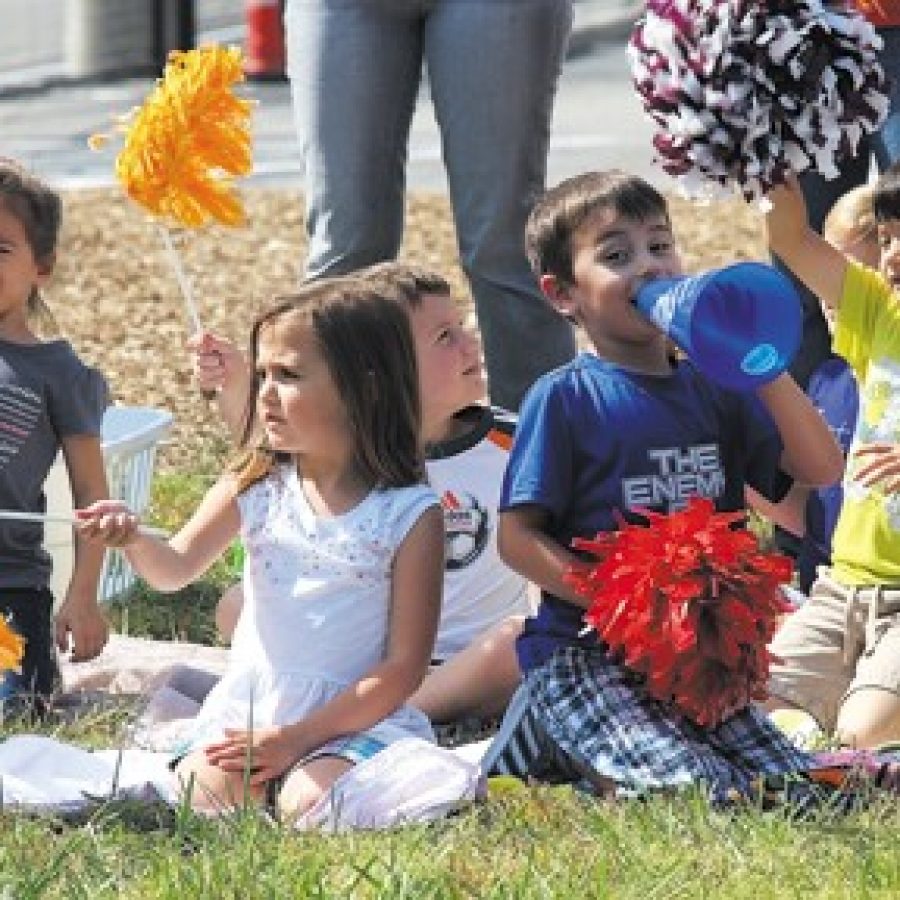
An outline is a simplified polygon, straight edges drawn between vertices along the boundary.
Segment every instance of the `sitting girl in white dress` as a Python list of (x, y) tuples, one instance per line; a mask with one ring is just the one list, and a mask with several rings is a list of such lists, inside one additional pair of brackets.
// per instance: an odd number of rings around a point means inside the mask
[(119, 503), (104, 501), (78, 513), (80, 534), (124, 549), (135, 569), (155, 588), (173, 592), (201, 575), (239, 533), (246, 550), (243, 586), (246, 600), (234, 635), (229, 670), (203, 704), (189, 748), (175, 770), (195, 809), (211, 813), (252, 800), (274, 799), (281, 816), (292, 820), (312, 807), (349, 768), (403, 736), (432, 736), (427, 717), (404, 704), (427, 672), (439, 614), (443, 568), (443, 527), (438, 498), (424, 483), (424, 464), (418, 436), (420, 411), (414, 349), (406, 310), (358, 281), (345, 277), (308, 286), (259, 319), (252, 330), (253, 384), (245, 431), (246, 461), (215, 484), (185, 527), (167, 543), (140, 531), (137, 518)]

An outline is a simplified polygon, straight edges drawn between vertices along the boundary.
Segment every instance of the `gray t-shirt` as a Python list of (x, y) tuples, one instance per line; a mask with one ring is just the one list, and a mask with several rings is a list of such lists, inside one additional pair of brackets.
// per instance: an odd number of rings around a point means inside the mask
[[(80, 362), (68, 341), (58, 340), (26, 345), (0, 340), (0, 509), (43, 513), (46, 507), (43, 485), (63, 438), (78, 435), (99, 436), (103, 413), (108, 403), (108, 388), (102, 374)], [(43, 549), (43, 525), (0, 520), (0, 588), (42, 588), (48, 585), (51, 572), (50, 556)]]

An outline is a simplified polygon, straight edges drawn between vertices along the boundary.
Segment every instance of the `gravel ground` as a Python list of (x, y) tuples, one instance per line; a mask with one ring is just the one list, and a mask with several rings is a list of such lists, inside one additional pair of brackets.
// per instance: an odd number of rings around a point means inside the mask
[[(103, 369), (118, 403), (166, 408), (176, 416), (171, 441), (162, 449), (158, 467), (168, 469), (220, 463), (227, 452), (227, 439), (211, 405), (203, 399), (192, 380), (184, 344), (189, 329), (179, 289), (155, 226), (115, 188), (65, 193), (65, 226), (56, 275), (46, 298), (59, 333), (69, 339), (83, 358)], [(289, 191), (249, 190), (244, 193), (249, 225), (238, 230), (212, 229), (174, 236), (193, 288), (204, 326), (244, 343), (254, 316), (279, 294), (294, 288), (305, 249), (300, 196)], [(741, 260), (766, 258), (759, 213), (737, 201), (702, 208), (673, 197), (670, 206), (688, 272)], [(449, 278), (462, 304), (469, 304), (466, 283), (456, 261), (455, 235), (445, 197), (413, 194), (408, 207), (404, 258), (436, 269)]]

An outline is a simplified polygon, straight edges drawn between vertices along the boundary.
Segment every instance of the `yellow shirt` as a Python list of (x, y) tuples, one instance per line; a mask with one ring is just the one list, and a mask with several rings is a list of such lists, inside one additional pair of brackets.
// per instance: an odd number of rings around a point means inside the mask
[(874, 442), (900, 443), (900, 297), (876, 271), (850, 262), (846, 271), (834, 338), (834, 350), (846, 359), (855, 373), (860, 389), (860, 411), (844, 478), (844, 501), (833, 538), (832, 568), (834, 578), (847, 585), (900, 584), (900, 494), (884, 492), (880, 487), (862, 487), (853, 478), (860, 465), (853, 460), (854, 451), (862, 444)]

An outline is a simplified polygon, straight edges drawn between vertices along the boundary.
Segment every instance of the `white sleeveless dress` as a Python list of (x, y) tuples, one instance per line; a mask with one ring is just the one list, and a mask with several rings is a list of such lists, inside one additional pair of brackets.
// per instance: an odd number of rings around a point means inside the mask
[[(241, 535), (246, 553), (243, 579), (244, 605), (233, 638), (229, 668), (203, 704), (185, 751), (196, 749), (220, 739), (225, 728), (263, 727), (295, 723), (336, 696), (382, 660), (386, 647), (392, 562), (398, 546), (425, 510), (440, 503), (431, 488), (423, 485), (372, 492), (348, 513), (332, 518), (318, 518), (310, 507), (293, 466), (284, 465), (240, 495)], [(409, 736), (434, 739), (427, 717), (406, 705), (364, 732), (384, 745)]]

